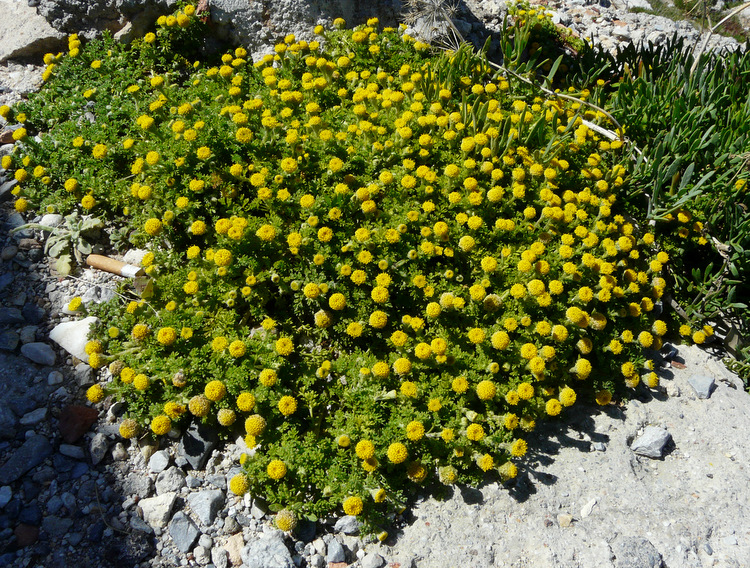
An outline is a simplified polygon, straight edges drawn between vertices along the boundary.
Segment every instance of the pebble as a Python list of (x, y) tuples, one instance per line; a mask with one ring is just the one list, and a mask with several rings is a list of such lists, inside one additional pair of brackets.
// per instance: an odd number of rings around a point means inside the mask
[(6, 485), (0, 488), (0, 509), (4, 508), (10, 501), (12, 497), (12, 490), (10, 486)]
[(169, 532), (174, 544), (180, 551), (185, 553), (191, 550), (200, 533), (194, 522), (184, 512), (180, 511), (175, 514), (169, 525)]
[(21, 353), (37, 364), (51, 366), (55, 364), (56, 358), (56, 354), (48, 344), (39, 342), (25, 343), (21, 348)]
[(176, 466), (172, 466), (158, 474), (155, 485), (157, 494), (180, 491), (186, 484), (184, 472)]
[(125, 447), (121, 442), (117, 442), (114, 447), (112, 451), (112, 456), (113, 460), (118, 461), (122, 461), (126, 460), (129, 456), (127, 451)]
[(93, 465), (97, 465), (102, 462), (102, 461), (106, 455), (109, 448), (109, 441), (105, 435), (101, 433), (98, 433), (93, 436), (89, 445), (89, 452), (91, 459)]
[(662, 457), (664, 448), (671, 439), (671, 436), (667, 430), (653, 426), (647, 426), (639, 437), (635, 439), (631, 445), (631, 449), (637, 454), (647, 457), (657, 459)]
[(190, 494), (187, 500), (190, 507), (201, 523), (207, 526), (211, 526), (216, 518), (216, 516), (224, 504), (224, 493), (220, 490), (204, 490), (199, 492)]
[(699, 399), (709, 399), (715, 386), (715, 378), (704, 375), (693, 375), (689, 377), (688, 382), (692, 388), (693, 388)]
[(296, 568), (291, 554), (284, 541), (283, 534), (279, 531), (275, 531), (270, 533), (264, 533), (258, 538), (250, 542), (241, 552), (241, 557), (243, 564), (243, 568)]
[(47, 382), (49, 386), (55, 386), (61, 384), (64, 380), (64, 375), (59, 371), (53, 371), (49, 373), (47, 378)]
[(152, 528), (162, 528), (166, 526), (171, 516), (173, 508), (178, 494), (171, 492), (151, 498), (141, 499), (139, 505), (143, 515), (143, 520), (147, 522)]
[(24, 426), (34, 426), (42, 422), (46, 418), (48, 409), (46, 407), (42, 407), (34, 410), (23, 415), (20, 420), (20, 424)]
[(164, 450), (156, 451), (151, 457), (148, 462), (149, 471), (153, 473), (160, 473), (168, 467), (170, 459), (169, 453)]
[(569, 514), (558, 514), (557, 518), (559, 526), (565, 528), (570, 527), (573, 522), (573, 516)]
[(12, 330), (5, 330), (0, 333), (0, 350), (9, 351), (14, 351), (18, 345), (20, 338), (19, 334)]
[(81, 460), (85, 458), (85, 453), (83, 447), (67, 444), (61, 444), (59, 448), (60, 453), (64, 455), (72, 458)]

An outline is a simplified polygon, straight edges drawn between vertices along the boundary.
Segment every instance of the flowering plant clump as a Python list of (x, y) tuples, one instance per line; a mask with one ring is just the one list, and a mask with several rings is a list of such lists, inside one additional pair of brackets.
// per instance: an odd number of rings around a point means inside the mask
[[(44, 168), (49, 182), (21, 181), (18, 192), (34, 204), (52, 203), (58, 195), (75, 195), (59, 207), (82, 207), (79, 197), (93, 195), (93, 210), (122, 213), (134, 229), (132, 240), (150, 249), (143, 262), (151, 281), (141, 299), (97, 308), (97, 364), (108, 365), (107, 382), (88, 393), (92, 401), (111, 393), (128, 402), (129, 414), (121, 429), (122, 436), (162, 435), (193, 420), (213, 424), (228, 433), (242, 426), (254, 455), (242, 458), (244, 474), (231, 481), (233, 491), (260, 493), (285, 514), (278, 526), (289, 531), (298, 515), (319, 516), (339, 510), (371, 521), (401, 507), (409, 488), (435, 481), (477, 483), (488, 475), (505, 481), (518, 475), (516, 462), (528, 451), (524, 437), (542, 420), (562, 414), (582, 400), (608, 404), (616, 390), (636, 387), (649, 366), (642, 348), (658, 348), (667, 326), (655, 314), (666, 284), (660, 273), (669, 257), (654, 250), (654, 237), (617, 212), (617, 195), (626, 175), (621, 142), (602, 139), (589, 125), (603, 117), (576, 104), (538, 97), (523, 83), (491, 72), (482, 57), (464, 49), (437, 57), (401, 29), (380, 29), (375, 19), (352, 30), (315, 28), (326, 43), (301, 41), (290, 35), (268, 56), (253, 64), (240, 47), (212, 67), (195, 66), (191, 74), (142, 75), (120, 93), (129, 120), (85, 138), (67, 169), (49, 169), (39, 156), (60, 160), (44, 142), (49, 135), (65, 153), (78, 143), (67, 125), (56, 128), (37, 145), (24, 144), (13, 158), (29, 169)], [(75, 55), (54, 59), (71, 70), (93, 67), (86, 46)], [(78, 169), (96, 159), (103, 167)], [(186, 7), (186, 30), (194, 22)], [(159, 33), (148, 45), (158, 49)]]

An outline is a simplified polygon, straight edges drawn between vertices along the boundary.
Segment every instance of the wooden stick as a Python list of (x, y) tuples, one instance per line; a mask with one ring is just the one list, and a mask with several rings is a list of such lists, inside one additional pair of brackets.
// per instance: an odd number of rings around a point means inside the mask
[(86, 262), (89, 266), (115, 274), (131, 278), (144, 275), (143, 269), (137, 266), (127, 264), (123, 262), (101, 255), (92, 254), (87, 257)]

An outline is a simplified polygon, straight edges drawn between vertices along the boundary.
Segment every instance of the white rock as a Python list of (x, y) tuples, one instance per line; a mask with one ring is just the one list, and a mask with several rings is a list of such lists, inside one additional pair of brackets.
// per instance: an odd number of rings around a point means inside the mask
[(151, 498), (143, 499), (138, 503), (143, 513), (143, 519), (153, 528), (164, 528), (167, 524), (170, 518), (172, 510), (174, 506), (177, 494), (174, 492), (170, 492)]
[(0, 12), (2, 16), (0, 23), (0, 62), (15, 59), (57, 51), (63, 47), (65, 34), (56, 30), (39, 14), (35, 8), (28, 6), (27, 2), (22, 2), (7, 0), (0, 0)]
[(89, 358), (85, 350), (85, 346), (88, 341), (88, 336), (91, 326), (99, 319), (93, 316), (79, 320), (60, 323), (51, 330), (49, 334), (50, 339), (55, 342), (72, 355), (87, 363)]

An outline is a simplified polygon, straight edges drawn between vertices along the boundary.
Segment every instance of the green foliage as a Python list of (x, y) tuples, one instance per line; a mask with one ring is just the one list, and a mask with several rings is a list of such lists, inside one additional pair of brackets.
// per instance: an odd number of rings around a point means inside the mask
[[(142, 263), (151, 279), (135, 299), (90, 308), (100, 321), (86, 350), (93, 368), (109, 365), (108, 380), (88, 393), (94, 402), (106, 391), (129, 403), (122, 435), (136, 435), (136, 420), (159, 436), (194, 419), (214, 424), (228, 437), (243, 421), (252, 455), (243, 456), (244, 476), (232, 481), (233, 489), (264, 495), (273, 507), (314, 518), (340, 510), (364, 516), (371, 531), (423, 484), (512, 479), (527, 448), (524, 438), (537, 424), (585, 400), (607, 405), (613, 394), (659, 382), (643, 348), (658, 348), (667, 329), (657, 314), (667, 284), (660, 274), (670, 255), (657, 249), (654, 235), (619, 213), (628, 155), (621, 141), (603, 139), (594, 128), (604, 116), (576, 102), (541, 98), (527, 82), (493, 73), (485, 58), (466, 49), (437, 56), (398, 29), (378, 29), (376, 19), (354, 30), (316, 28), (326, 45), (286, 37), (271, 55), (253, 65), (242, 47), (224, 55), (218, 66), (189, 68), (168, 51), (197, 25), (187, 6), (181, 16), (160, 19), (157, 35), (127, 48), (102, 41), (80, 49), (73, 37), (69, 55), (48, 59), (47, 86), (13, 115), (41, 133), (42, 142), (23, 141), (8, 165), (23, 165), (17, 203), (92, 214), (132, 227), (131, 241), (149, 249)], [(528, 22), (520, 18), (510, 25), (515, 38), (526, 37)], [(94, 101), (95, 122), (80, 121), (85, 101)], [(129, 76), (123, 70), (133, 58), (145, 67)], [(57, 94), (62, 109), (49, 110), (50, 90)], [(142, 50), (161, 56), (137, 59)]]

